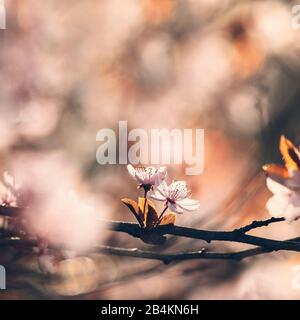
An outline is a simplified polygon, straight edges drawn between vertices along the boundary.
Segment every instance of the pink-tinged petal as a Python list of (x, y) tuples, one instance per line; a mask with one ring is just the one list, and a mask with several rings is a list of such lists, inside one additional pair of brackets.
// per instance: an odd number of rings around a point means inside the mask
[(14, 187), (15, 183), (14, 177), (11, 175), (6, 171), (5, 171), (3, 175), (3, 180), (6, 185), (12, 188)]
[(165, 167), (160, 167), (157, 171), (155, 177), (155, 183), (153, 183), (157, 186), (161, 184), (165, 179), (167, 174), (167, 168)]
[(275, 195), (289, 195), (291, 192), (291, 190), (279, 183), (275, 181), (270, 178), (267, 178), (266, 181), (267, 186), (270, 191)]
[(187, 197), (187, 192), (186, 182), (184, 181), (175, 181), (177, 182), (173, 182), (169, 187), (168, 198), (175, 201), (180, 200), (181, 200)]
[(183, 209), (187, 211), (194, 211), (199, 209), (200, 205), (199, 201), (194, 200), (187, 198), (186, 199), (180, 200), (175, 203)]
[(289, 223), (290, 223), (300, 218), (300, 208), (299, 206), (295, 206), (290, 203), (287, 208), (285, 214), (285, 220)]
[(290, 203), (295, 207), (299, 207), (300, 209), (300, 194), (295, 192), (293, 192), (290, 197)]
[(164, 197), (167, 198), (168, 196), (168, 191), (169, 189), (166, 182), (165, 181), (161, 181), (163, 182), (158, 186), (157, 187), (158, 192)]
[(56, 270), (56, 266), (57, 264), (56, 258), (52, 255), (46, 254), (38, 257), (38, 264), (41, 271), (46, 274), (54, 274)]
[(135, 176), (135, 180), (136, 180), (141, 184), (146, 184), (145, 181), (144, 174), (140, 171), (136, 171)]
[(289, 203), (285, 211), (284, 216), (287, 222), (289, 223), (300, 218), (300, 194), (295, 192), (289, 197)]
[(150, 180), (154, 177), (155, 177), (156, 173), (157, 170), (152, 166), (147, 167), (145, 168), (146, 178)]
[(284, 180), (283, 183), (288, 189), (298, 192), (300, 191), (300, 171), (293, 171), (290, 178)]
[(185, 211), (175, 203), (172, 203), (168, 202), (168, 207), (171, 211), (176, 213), (181, 214)]
[[(135, 170), (135, 176), (137, 180), (140, 183), (145, 185), (147, 184), (154, 184), (155, 180), (156, 179), (152, 177), (155, 175), (156, 169), (153, 167), (137, 167)], [(152, 182), (153, 180), (153, 183)]]
[(157, 170), (152, 166), (145, 168), (146, 175), (145, 182), (146, 184), (155, 185), (156, 181), (157, 174)]
[(274, 195), (274, 196), (270, 198), (266, 204), (266, 207), (272, 217), (278, 218), (280, 217), (284, 217), (289, 204), (289, 198), (284, 196), (276, 195)]
[(152, 192), (150, 196), (152, 197), (150, 198), (152, 198), (159, 201), (166, 201), (166, 196), (165, 198), (162, 194), (161, 196), (161, 193), (156, 190)]
[(127, 169), (129, 173), (133, 179), (137, 180), (136, 177), (136, 171), (134, 167), (130, 164), (128, 166), (127, 164)]
[(165, 176), (167, 175), (167, 167), (163, 166), (164, 167), (159, 167), (159, 169), (157, 169), (157, 173), (161, 174)]
[(147, 184), (146, 180), (148, 176), (147, 171), (146, 173), (146, 168), (142, 167), (137, 167), (135, 171), (135, 176), (138, 182), (142, 184)]

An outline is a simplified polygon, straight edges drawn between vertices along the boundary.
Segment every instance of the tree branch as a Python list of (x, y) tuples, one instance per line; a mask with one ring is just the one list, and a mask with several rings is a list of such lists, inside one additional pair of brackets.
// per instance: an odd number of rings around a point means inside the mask
[(173, 235), (196, 239), (203, 240), (209, 243), (212, 241), (225, 241), (249, 244), (266, 248), (270, 250), (283, 250), (300, 252), (300, 244), (292, 241), (283, 241), (270, 239), (248, 235), (236, 230), (230, 231), (211, 231), (191, 228), (171, 225), (158, 226), (158, 227), (149, 230), (141, 229), (138, 224), (125, 222), (108, 221), (107, 224), (107, 228), (113, 231), (122, 232), (141, 239), (146, 234), (149, 236), (157, 234), (162, 235)]
[[(248, 231), (274, 223), (283, 221), (285, 218), (271, 218), (263, 221), (254, 221), (248, 225), (232, 231), (213, 231), (170, 225), (158, 226), (149, 230), (141, 228), (137, 223), (110, 221), (104, 221), (107, 229), (118, 232), (126, 233), (141, 240), (145, 239), (145, 235), (149, 239), (153, 236), (173, 235), (177, 236), (203, 240), (209, 243), (212, 241), (225, 241), (248, 244), (256, 246), (256, 248), (236, 252), (224, 253), (220, 253), (208, 252), (203, 250), (192, 252), (168, 253), (164, 254), (136, 249), (132, 249), (118, 248), (106, 246), (96, 246), (98, 252), (113, 254), (117, 255), (159, 260), (165, 263), (190, 259), (223, 259), (240, 260), (248, 257), (273, 251), (282, 250), (300, 252), (300, 243), (294, 239), (283, 241), (254, 236), (246, 234)], [(16, 220), (22, 208), (2, 207), (0, 209), (0, 216), (5, 223), (0, 224), (0, 231), (6, 236), (13, 234), (22, 237), (18, 238), (0, 239), (0, 245), (12, 245), (33, 246), (38, 244), (34, 241), (27, 238), (22, 238), (25, 233), (18, 233)]]
[(163, 263), (168, 264), (172, 262), (198, 259), (221, 260), (229, 260), (240, 261), (246, 258), (272, 252), (272, 250), (260, 247), (255, 248), (251, 249), (233, 252), (222, 253), (216, 252), (206, 252), (204, 248), (199, 251), (189, 252), (169, 253), (163, 254), (155, 252), (148, 251), (144, 251), (136, 248), (129, 249), (112, 247), (106, 246), (98, 246), (98, 252), (112, 255), (121, 256), (140, 258), (156, 260), (162, 261)]
[(12, 207), (1, 205), (0, 206), (0, 215), (12, 217), (15, 217), (19, 215), (21, 211), (21, 208), (16, 207)]
[[(258, 247), (251, 249), (233, 252), (227, 252), (223, 253), (215, 252), (207, 252), (204, 248), (198, 251), (189, 252), (169, 253), (161, 253), (150, 251), (141, 250), (137, 248), (130, 248), (132, 249), (114, 247), (102, 245), (98, 245), (92, 249), (91, 249), (90, 253), (97, 253), (128, 257), (141, 258), (145, 259), (158, 260), (166, 264), (177, 261), (183, 261), (195, 259), (225, 260), (241, 261), (246, 258), (272, 252), (272, 250), (266, 248)], [(0, 239), (0, 246), (7, 246), (26, 247), (30, 248), (38, 245), (37, 240), (24, 239), (15, 237), (17, 238), (12, 238)], [(287, 239), (286, 242), (291, 241), (295, 242), (300, 241), (300, 238)], [(56, 249), (59, 247), (53, 247)]]
[(270, 224), (283, 221), (286, 219), (282, 218), (276, 218), (272, 217), (270, 218), (265, 220), (259, 221), (254, 221), (248, 225), (245, 226), (234, 230), (234, 232), (239, 233), (245, 234), (246, 233), (252, 230), (260, 227), (267, 226)]

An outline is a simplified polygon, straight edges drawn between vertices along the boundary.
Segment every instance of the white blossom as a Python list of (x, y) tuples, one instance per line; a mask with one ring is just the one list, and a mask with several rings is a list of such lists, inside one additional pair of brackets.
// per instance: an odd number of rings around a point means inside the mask
[(152, 198), (161, 201), (166, 201), (168, 207), (172, 212), (181, 213), (185, 211), (194, 211), (198, 209), (200, 205), (199, 201), (188, 198), (188, 192), (186, 184), (184, 181), (177, 181), (172, 183), (168, 186), (164, 180), (151, 195)]
[(3, 175), (3, 179), (0, 183), (0, 205), (7, 206), (17, 206), (17, 197), (19, 190), (19, 186), (17, 186), (14, 177), (7, 172), (5, 171)]
[(138, 167), (134, 168), (130, 163), (127, 167), (129, 174), (140, 184), (144, 186), (148, 186), (159, 185), (165, 179), (167, 172), (167, 171), (166, 167), (161, 167), (157, 169), (151, 166), (147, 167)]
[(268, 189), (274, 194), (267, 202), (266, 206), (269, 212), (273, 217), (277, 218), (284, 217), (287, 222), (291, 222), (298, 219), (300, 216), (300, 193), (299, 188), (295, 188), (295, 186), (293, 183), (293, 189), (286, 186), (295, 182), (295, 180), (290, 180), (284, 185), (268, 177), (266, 181)]

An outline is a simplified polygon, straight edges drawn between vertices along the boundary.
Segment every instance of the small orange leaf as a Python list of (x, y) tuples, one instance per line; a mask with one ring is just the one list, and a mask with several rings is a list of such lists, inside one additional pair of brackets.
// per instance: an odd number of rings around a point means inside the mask
[(137, 203), (133, 200), (129, 198), (124, 198), (120, 200), (130, 209), (130, 210), (134, 215), (137, 220), (142, 227), (143, 225), (143, 221), (139, 215), (139, 207)]
[(168, 212), (170, 213), (165, 214), (159, 224), (160, 225), (164, 225), (173, 224), (174, 226), (176, 219), (176, 214), (172, 212)]
[(299, 150), (295, 147), (293, 143), (283, 135), (282, 135), (280, 139), (280, 143), (279, 148), (284, 160), (286, 168), (289, 170), (293, 170), (295, 171), (299, 170), (300, 166), (300, 155)]
[(278, 176), (282, 178), (289, 178), (290, 175), (288, 170), (287, 169), (287, 168), (281, 166), (276, 164), (267, 164), (262, 167), (266, 174), (272, 177), (274, 175)]
[(147, 199), (140, 197), (139, 196), (138, 202), (139, 212), (139, 216), (143, 223), (143, 226), (146, 228), (150, 228), (154, 226), (155, 226), (158, 221), (158, 216), (156, 208), (153, 202), (148, 199)]
[(120, 200), (134, 213), (138, 213), (139, 210), (138, 205), (135, 201), (129, 198), (124, 198)]

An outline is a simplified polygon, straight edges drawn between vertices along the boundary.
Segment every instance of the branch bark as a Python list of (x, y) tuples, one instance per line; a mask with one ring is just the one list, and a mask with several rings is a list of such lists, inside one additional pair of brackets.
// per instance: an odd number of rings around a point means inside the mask
[[(204, 248), (198, 251), (189, 252), (167, 253), (161, 253), (150, 251), (141, 250), (137, 248), (124, 248), (114, 247), (102, 245), (98, 245), (92, 249), (91, 249), (90, 253), (98, 253), (119, 256), (139, 258), (146, 259), (157, 260), (167, 264), (174, 262), (198, 259), (223, 260), (229, 260), (240, 261), (246, 258), (255, 256), (267, 253), (274, 251), (263, 247), (258, 247), (251, 249), (233, 252), (207, 252)], [(37, 241), (28, 239), (16, 238), (8, 238), (4, 239), (0, 239), (0, 246), (6, 246), (25, 247), (30, 248), (38, 245)], [(300, 241), (300, 238), (292, 238), (285, 241), (296, 242)], [(53, 248), (58, 249), (58, 246)], [(62, 246), (61, 249), (65, 249)]]
[[(141, 239), (145, 234), (152, 235), (150, 234), (169, 235), (173, 235), (196, 239), (203, 240), (209, 243), (212, 241), (225, 241), (249, 244), (265, 248), (269, 250), (283, 250), (300, 252), (300, 243), (292, 241), (283, 241), (248, 235), (240, 231), (240, 229), (231, 231), (211, 231), (191, 228), (171, 225), (158, 226), (154, 229), (150, 230), (141, 229), (138, 224), (126, 222), (121, 222), (111, 221), (107, 223), (107, 228), (113, 231), (122, 232)], [(280, 222), (276, 220), (271, 222), (263, 222), (259, 223), (255, 222), (259, 227), (267, 223)], [(251, 231), (254, 228), (252, 223)]]
[[(270, 252), (281, 250), (300, 252), (300, 244), (298, 238), (285, 240), (276, 240), (245, 234), (248, 232), (257, 228), (270, 225), (270, 224), (283, 221), (285, 218), (272, 218), (262, 221), (254, 221), (248, 225), (232, 231), (213, 231), (170, 225), (158, 226), (149, 230), (141, 228), (137, 223), (110, 221), (105, 221), (106, 228), (112, 231), (125, 233), (142, 240), (146, 237), (161, 235), (159, 236), (171, 235), (196, 239), (203, 240), (209, 243), (212, 241), (225, 241), (248, 244), (256, 246), (255, 248), (234, 252), (221, 253), (217, 252), (208, 252), (202, 248), (200, 251), (189, 252), (169, 253), (160, 253), (140, 250), (136, 248), (130, 249), (105, 246), (98, 245), (97, 247), (93, 248), (94, 252), (98, 252), (107, 254), (159, 260), (165, 263), (169, 263), (173, 261), (181, 261), (191, 259), (218, 259), (241, 260), (248, 257)], [(11, 236), (12, 233), (18, 237), (14, 238), (12, 237), (4, 239), (0, 239), (0, 245), (37, 246), (36, 241), (25, 237), (23, 233), (18, 233), (16, 220), (22, 208), (0, 207), (0, 214), (1, 218), (6, 219), (9, 223), (0, 224), (0, 232), (5, 236)]]

